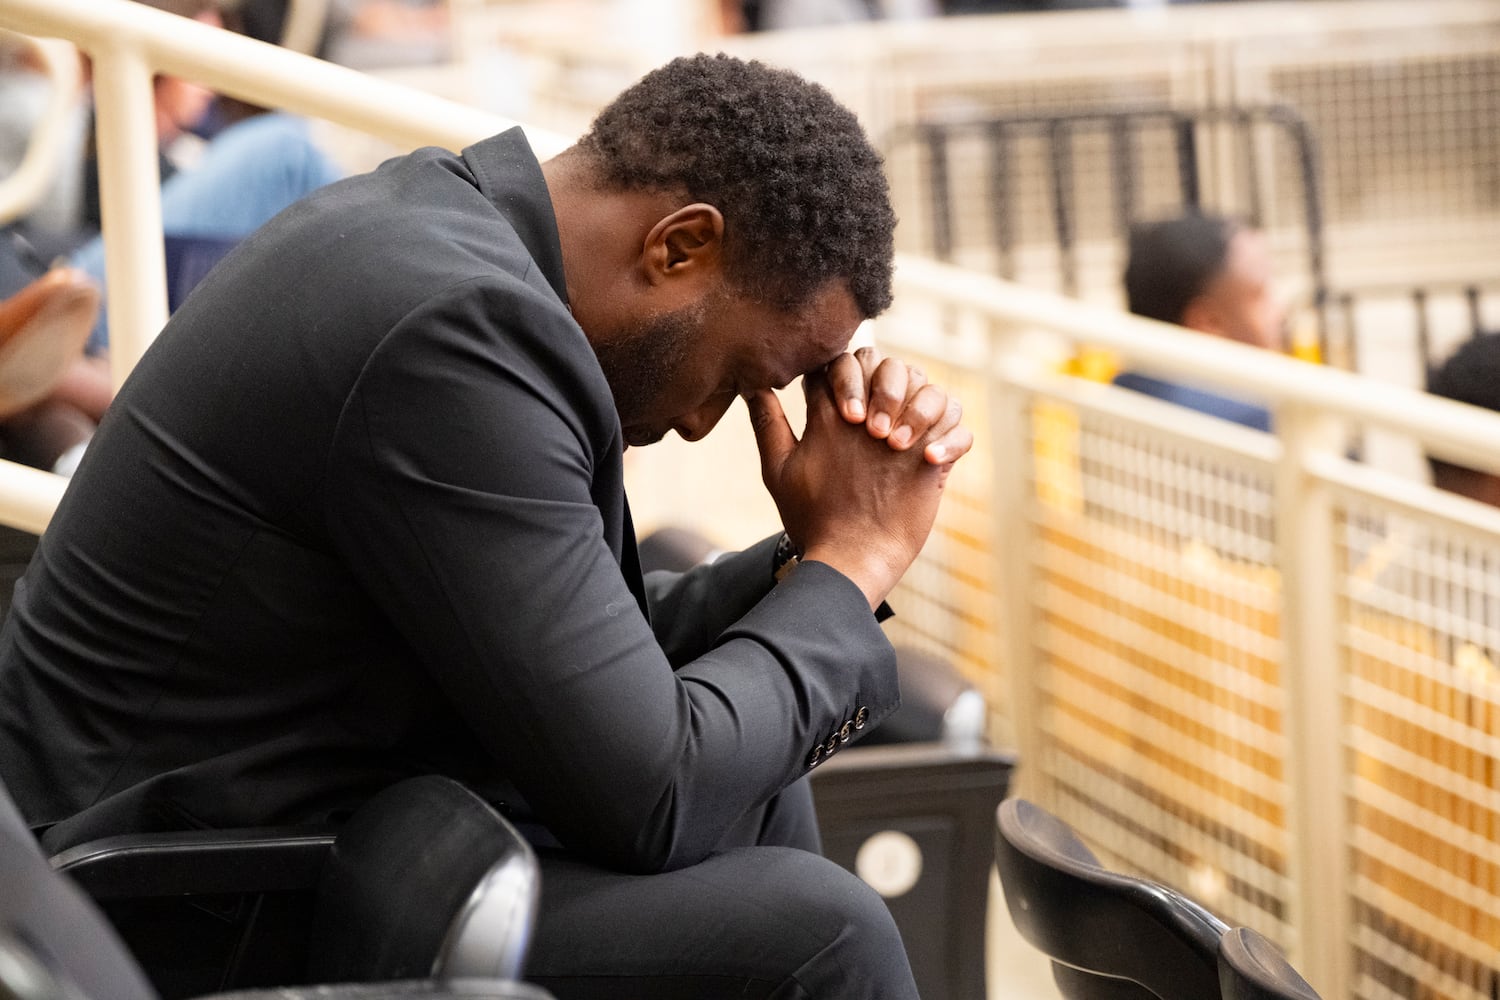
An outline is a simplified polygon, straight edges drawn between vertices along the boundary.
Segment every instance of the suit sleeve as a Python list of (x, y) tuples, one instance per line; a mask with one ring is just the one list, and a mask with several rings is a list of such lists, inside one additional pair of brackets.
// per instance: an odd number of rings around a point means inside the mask
[[(484, 746), (499, 774), (511, 781), (563, 844), (598, 864), (645, 873), (689, 865), (705, 857), (737, 819), (803, 774), (821, 748), (838, 745), (896, 708), (894, 654), (855, 584), (825, 565), (804, 564), (732, 622), (709, 624), (710, 639), (675, 644), (697, 653), (675, 670), (621, 574), (593, 495), (596, 463), (617, 460), (617, 424), (607, 390), (577, 329), (528, 291), (485, 279), (457, 286), (404, 319), (373, 353), (346, 403), (328, 465), (328, 528), (343, 557)], [(706, 605), (683, 598), (680, 609)]]
[(675, 668), (707, 652), (722, 632), (746, 613), (768, 593), (774, 583), (773, 560), (778, 536), (773, 536), (741, 552), (724, 554), (710, 564), (697, 566), (683, 573), (655, 572), (646, 575), (647, 594), (653, 630), (660, 645)]

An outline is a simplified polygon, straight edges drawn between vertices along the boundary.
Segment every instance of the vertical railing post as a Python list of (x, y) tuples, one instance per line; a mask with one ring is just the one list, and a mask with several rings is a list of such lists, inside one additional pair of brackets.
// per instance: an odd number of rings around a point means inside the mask
[(168, 315), (152, 68), (138, 49), (124, 45), (92, 53), (98, 148), (109, 152), (99, 158), (101, 211), (106, 269), (111, 368), (117, 388), (165, 322)]
[(930, 201), (933, 231), (933, 254), (939, 260), (951, 263), (954, 249), (954, 221), (949, 186), (948, 134), (942, 126), (934, 124), (920, 130), (928, 148), (930, 177)]
[(1020, 765), (1014, 789), (1018, 794), (1037, 795), (1041, 756), (1040, 693), (1035, 642), (1035, 592), (1032, 524), (1034, 451), (1030, 429), (1031, 394), (1008, 376), (1027, 357), (1014, 330), (991, 330), (992, 351), (987, 372), (993, 524), (992, 529), (995, 594), (994, 618), (1010, 694), (1009, 708)]
[(1283, 405), (1276, 410), (1275, 427), (1284, 449), (1275, 474), (1276, 546), (1281, 573), (1282, 677), (1286, 780), (1288, 785), (1288, 828), (1291, 925), (1294, 929), (1293, 960), (1312, 985), (1328, 1000), (1342, 1000), (1349, 995), (1350, 971), (1349, 931), (1351, 916), (1342, 688), (1335, 510), (1330, 490), (1309, 472), (1309, 456), (1340, 451), (1340, 426), (1325, 413), (1305, 405)]

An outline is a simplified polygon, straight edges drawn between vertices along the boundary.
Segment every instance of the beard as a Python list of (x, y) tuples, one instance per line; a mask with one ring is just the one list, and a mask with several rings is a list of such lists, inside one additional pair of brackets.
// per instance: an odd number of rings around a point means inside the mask
[[(707, 309), (700, 304), (645, 319), (604, 343), (594, 343), (593, 349), (611, 390), (622, 427), (629, 428), (649, 418), (666, 390), (679, 375), (690, 345), (701, 331)], [(665, 435), (667, 428), (653, 429), (654, 441)]]

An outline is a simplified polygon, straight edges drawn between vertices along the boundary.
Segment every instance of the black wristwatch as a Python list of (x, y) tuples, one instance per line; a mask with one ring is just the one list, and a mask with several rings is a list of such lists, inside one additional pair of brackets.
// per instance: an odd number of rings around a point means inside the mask
[(773, 575), (775, 580), (779, 582), (796, 567), (800, 559), (800, 552), (791, 540), (788, 534), (783, 532), (777, 544), (773, 559)]

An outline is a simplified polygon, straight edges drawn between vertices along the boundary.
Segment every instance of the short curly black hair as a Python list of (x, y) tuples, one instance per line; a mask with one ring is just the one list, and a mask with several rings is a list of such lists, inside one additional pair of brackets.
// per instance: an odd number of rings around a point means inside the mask
[[(1473, 335), (1459, 346), (1443, 363), (1428, 373), (1426, 390), (1434, 395), (1500, 412), (1500, 331), (1475, 331)], [(1435, 484), (1453, 490), (1466, 479), (1486, 474), (1455, 465), (1433, 456), (1428, 456)]]
[(1500, 412), (1500, 331), (1476, 331), (1453, 352), (1444, 363), (1433, 370), (1428, 377), (1428, 391), (1432, 394)]
[(1226, 266), (1231, 242), (1245, 227), (1237, 220), (1220, 216), (1193, 213), (1174, 218), (1137, 225), (1129, 233), (1127, 266), (1123, 277), (1129, 312), (1152, 319), (1179, 325), (1189, 305), (1202, 294)]
[(831, 279), (845, 279), (862, 315), (875, 316), (890, 304), (895, 219), (880, 155), (872, 147), (854, 114), (822, 87), (790, 72), (720, 54), (679, 58), (651, 72), (623, 92), (600, 113), (575, 148), (588, 156), (602, 183), (619, 190), (671, 190), (717, 207), (725, 219), (726, 277), (736, 290), (786, 312), (802, 306)]

